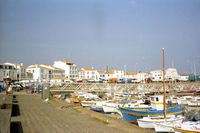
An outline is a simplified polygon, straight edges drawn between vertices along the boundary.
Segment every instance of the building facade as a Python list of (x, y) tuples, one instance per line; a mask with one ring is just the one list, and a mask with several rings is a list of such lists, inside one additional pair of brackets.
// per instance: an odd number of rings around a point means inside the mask
[(119, 70), (115, 69), (113, 70), (111, 70), (112, 75), (113, 73), (113, 78), (115, 78), (120, 79), (125, 77), (124, 71), (123, 70)]
[[(165, 70), (165, 80), (167, 81), (171, 81), (178, 80), (180, 76), (177, 71), (177, 70), (173, 68), (169, 68)], [(163, 79), (163, 71), (161, 70), (155, 70), (150, 72), (152, 81), (162, 81)]]
[(55, 61), (53, 65), (55, 67), (61, 69), (65, 71), (65, 78), (68, 79), (77, 79), (78, 77), (78, 70), (77, 65), (69, 61)]
[(48, 82), (52, 79), (64, 79), (65, 77), (65, 71), (61, 69), (53, 67), (48, 65), (40, 64), (41, 65), (36, 64), (34, 65), (28, 66), (27, 71), (28, 73), (32, 73), (33, 75), (33, 80), (36, 81), (44, 82)]
[(79, 71), (79, 79), (84, 80), (99, 81), (100, 77), (100, 75), (98, 71), (93, 68), (81, 68)]
[(17, 80), (20, 80), (27, 79), (27, 75), (26, 70), (27, 67), (22, 64), (23, 63), (20, 64), (7, 62), (3, 64), (14, 66), (13, 67), (16, 69), (17, 73)]
[(0, 81), (3, 81), (7, 79), (12, 80), (17, 80), (17, 72), (16, 68), (12, 65), (0, 64)]
[(32, 73), (33, 75), (33, 80), (35, 81), (44, 82), (48, 82), (50, 80), (51, 76), (51, 70), (52, 70), (49, 66), (49, 68), (44, 65), (34, 64), (36, 65), (32, 65), (28, 66), (27, 71), (28, 73)]
[(162, 70), (154, 70), (150, 72), (152, 82), (153, 81), (162, 81), (163, 79), (163, 74)]
[(174, 81), (178, 79), (179, 79), (180, 76), (179, 75), (176, 69), (172, 68), (168, 68), (165, 73), (165, 77), (167, 81)]
[(136, 82), (145, 83), (148, 78), (150, 78), (150, 77), (149, 73), (144, 72), (140, 72), (136, 74)]

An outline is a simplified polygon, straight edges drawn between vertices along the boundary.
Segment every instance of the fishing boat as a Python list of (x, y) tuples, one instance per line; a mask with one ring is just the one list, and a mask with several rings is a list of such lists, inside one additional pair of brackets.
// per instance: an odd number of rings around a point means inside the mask
[(106, 113), (116, 113), (117, 111), (116, 109), (117, 107), (118, 106), (121, 104), (114, 102), (107, 102), (109, 103), (105, 103), (103, 106), (103, 111)]
[(195, 107), (200, 107), (200, 96), (196, 96), (198, 97), (192, 97), (194, 98), (189, 101), (188, 102), (188, 106)]
[[(156, 96), (152, 96), (151, 99), (151, 105), (152, 107), (145, 110), (137, 110), (133, 108), (134, 109), (129, 108), (125, 108), (119, 107), (117, 109), (120, 113), (121, 114), (123, 119), (126, 121), (135, 123), (138, 121), (136, 120), (141, 118), (150, 116), (151, 117), (159, 116), (163, 115), (163, 97), (162, 95), (158, 95)], [(183, 108), (181, 106), (177, 105), (173, 106), (169, 105), (167, 105), (166, 110), (166, 115), (181, 115), (183, 110)]]
[(73, 97), (71, 98), (72, 102), (76, 104), (76, 103), (80, 103), (82, 101), (86, 100), (86, 98)]
[(179, 127), (175, 127), (173, 128), (175, 132), (179, 132), (194, 133), (200, 133), (200, 121), (196, 122), (192, 121), (188, 121), (181, 123)]
[(88, 107), (96, 105), (96, 101), (90, 101), (84, 100), (86, 101), (81, 101), (81, 106), (84, 107)]
[(104, 104), (107, 104), (105, 103), (109, 101), (95, 101), (95, 105), (90, 106), (90, 110), (92, 110), (98, 112), (104, 112), (103, 107)]
[(154, 125), (154, 123), (158, 123), (158, 122), (160, 123), (165, 122), (169, 122), (169, 123), (171, 122), (176, 123), (174, 122), (179, 123), (181, 123), (183, 121), (184, 117), (180, 116), (177, 117), (173, 115), (170, 115), (166, 117), (162, 116), (152, 117), (144, 117), (140, 119), (137, 120), (138, 124), (139, 127), (146, 128), (155, 128)]
[(169, 121), (171, 122), (164, 121), (162, 122), (157, 122), (153, 123), (154, 125), (155, 132), (161, 133), (164, 132), (164, 133), (167, 132), (174, 132), (176, 131), (172, 128), (174, 127), (179, 127), (180, 126), (180, 122), (178, 122), (174, 121), (176, 122)]
[(104, 106), (92, 106), (91, 105), (90, 110), (92, 110), (96, 112), (104, 112), (103, 107)]
[(103, 106), (103, 109), (105, 113), (114, 113), (118, 112), (117, 109), (119, 107), (124, 108), (128, 108), (136, 110), (146, 110), (150, 108), (151, 108), (151, 106), (143, 104), (138, 104), (130, 103), (122, 104), (114, 102), (107, 102), (109, 103), (105, 103)]
[(177, 101), (178, 104), (181, 105), (188, 105), (189, 101), (193, 99), (193, 96), (182, 96), (184, 97), (180, 97)]
[(165, 82), (164, 60), (164, 49), (162, 49), (163, 69), (163, 89), (164, 95), (158, 95), (152, 96), (150, 97), (151, 103), (152, 108), (151, 108), (147, 110), (138, 110), (127, 108), (123, 108), (119, 107), (117, 108), (120, 113), (125, 121), (136, 123), (138, 119), (140, 119), (144, 117), (151, 117), (160, 116), (164, 114), (164, 118), (166, 118), (166, 115), (178, 115), (182, 114), (183, 109), (182, 107), (177, 105), (173, 106), (169, 105), (166, 105), (166, 93), (165, 86), (164, 82)]
[(181, 133), (179, 132), (184, 133), (200, 133), (200, 121), (186, 121), (184, 122), (179, 123), (169, 122), (164, 122), (154, 123), (154, 127), (156, 132), (170, 132)]
[(175, 132), (180, 131), (189, 133), (190, 132), (195, 132), (193, 131), (194, 129), (198, 131), (199, 129), (200, 131), (200, 111), (196, 110), (192, 110), (190, 111), (185, 114), (185, 118), (181, 121), (177, 122), (179, 121), (175, 121), (169, 122), (168, 121), (158, 122), (154, 123), (154, 127), (156, 132)]
[[(175, 122), (179, 123), (182, 122), (182, 121), (184, 117), (180, 116), (181, 117), (175, 117), (177, 116), (173, 115), (166, 116), (166, 96), (165, 81), (165, 75), (164, 62), (163, 65), (163, 86), (164, 94), (162, 98), (161, 96), (161, 103), (159, 104), (163, 104), (164, 109), (163, 111), (163, 115), (157, 116), (150, 117), (152, 116), (150, 116), (141, 118), (137, 120), (139, 127), (146, 128), (154, 128), (154, 123), (157, 122)], [(163, 61), (164, 59), (164, 48), (163, 50)], [(162, 106), (159, 108), (162, 109)]]

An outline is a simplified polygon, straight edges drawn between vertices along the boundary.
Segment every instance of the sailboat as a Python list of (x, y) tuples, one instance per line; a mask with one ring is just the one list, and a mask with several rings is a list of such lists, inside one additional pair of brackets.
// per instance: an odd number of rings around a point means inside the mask
[(166, 116), (166, 100), (165, 85), (165, 75), (164, 60), (164, 48), (162, 51), (163, 55), (162, 53), (163, 57), (163, 88), (164, 92), (163, 101), (164, 110), (163, 111), (163, 115), (154, 117), (144, 117), (140, 119), (137, 120), (139, 127), (146, 128), (154, 128), (154, 123), (157, 122), (175, 122), (179, 123), (182, 122), (183, 118), (182, 116), (177, 117), (174, 115), (172, 115)]
[[(166, 105), (166, 93), (165, 86), (164, 81), (165, 83), (164, 72), (164, 49), (162, 49), (163, 65), (163, 83), (164, 95), (159, 95), (151, 96), (151, 104), (152, 108), (145, 110), (136, 110), (128, 108), (123, 108), (119, 107), (117, 108), (121, 115), (124, 120), (129, 122), (136, 123), (138, 119), (145, 117), (151, 117), (160, 116), (164, 114), (164, 117), (162, 118), (166, 118), (167, 115), (174, 115), (176, 116), (182, 114), (183, 108), (181, 106), (175, 105), (177, 106)], [(171, 117), (170, 118), (171, 120)]]

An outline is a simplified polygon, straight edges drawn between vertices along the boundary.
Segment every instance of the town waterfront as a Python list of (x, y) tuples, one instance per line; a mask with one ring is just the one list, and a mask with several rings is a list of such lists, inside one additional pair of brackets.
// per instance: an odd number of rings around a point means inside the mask
[(173, 132), (200, 133), (200, 56), (199, 52), (200, 48), (200, 0), (0, 0), (0, 133), (140, 133)]
[[(0, 93), (1, 107), (0, 113), (3, 114), (4, 108), (4, 103), (8, 103), (13, 106), (7, 108), (5, 107), (8, 112), (6, 113), (5, 118), (1, 119), (1, 123), (5, 126), (1, 127), (1, 131), (5, 130), (6, 127), (12, 133), (22, 133), (47, 132), (45, 133), (53, 132), (64, 133), (68, 132), (81, 133), (105, 132), (106, 133), (110, 132), (129, 133), (133, 132), (150, 133), (155, 133), (154, 129), (144, 129), (137, 126), (137, 124), (134, 124), (124, 121), (119, 114), (115, 113), (108, 114), (106, 113), (101, 113), (93, 111), (88, 108), (82, 107), (80, 103), (75, 103), (71, 100), (75, 93), (80, 92), (85, 92), (95, 94), (103, 96), (110, 91), (114, 93), (122, 91), (121, 89), (126, 86), (129, 90), (129, 94), (132, 98), (136, 96), (145, 96), (153, 95), (152, 91), (148, 91), (151, 87), (158, 88), (161, 86), (161, 83), (145, 84), (105, 84), (103, 83), (99, 84), (92, 83), (88, 84), (66, 84), (62, 86), (52, 87), (44, 84), (40, 86), (40, 90), (37, 94), (37, 87), (33, 93), (30, 89), (27, 90), (24, 88), (20, 90), (13, 90), (13, 94), (6, 95), (5, 91)], [(180, 97), (185, 95), (185, 93), (178, 93), (178, 91), (183, 90), (192, 90), (196, 89), (199, 90), (200, 82), (188, 82), (186, 83), (178, 83), (177, 88), (168, 92), (169, 96), (171, 95), (170, 92), (176, 92), (176, 96)], [(188, 107), (187, 110), (192, 111), (200, 109), (198, 107)], [(13, 100), (7, 101), (5, 101), (5, 97), (9, 97)], [(187, 95), (194, 96), (199, 94), (191, 93)], [(107, 86), (107, 89), (104, 87)], [(147, 93), (140, 93), (145, 92)]]

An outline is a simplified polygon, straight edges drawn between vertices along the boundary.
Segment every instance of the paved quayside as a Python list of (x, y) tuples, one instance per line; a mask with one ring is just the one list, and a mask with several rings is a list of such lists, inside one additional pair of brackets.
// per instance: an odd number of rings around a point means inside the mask
[[(135, 125), (119, 120), (112, 118), (107, 118), (111, 123), (107, 123), (98, 118), (98, 115), (101, 115), (101, 117), (109, 117), (97, 113), (97, 117), (95, 117), (95, 112), (90, 111), (85, 109), (86, 108), (81, 109), (81, 108), (77, 109), (73, 108), (61, 108), (64, 104), (64, 102), (56, 100), (52, 100), (47, 103), (42, 100), (38, 95), (32, 94), (13, 94), (16, 95), (14, 105), (15, 103), (14, 110), (12, 114), (11, 121), (14, 125), (11, 124), (11, 133), (12, 133), (12, 130), (25, 133), (95, 133), (132, 133), (136, 132), (145, 133), (152, 133), (155, 131), (151, 130), (141, 129)], [(113, 124), (112, 121), (116, 121)]]

